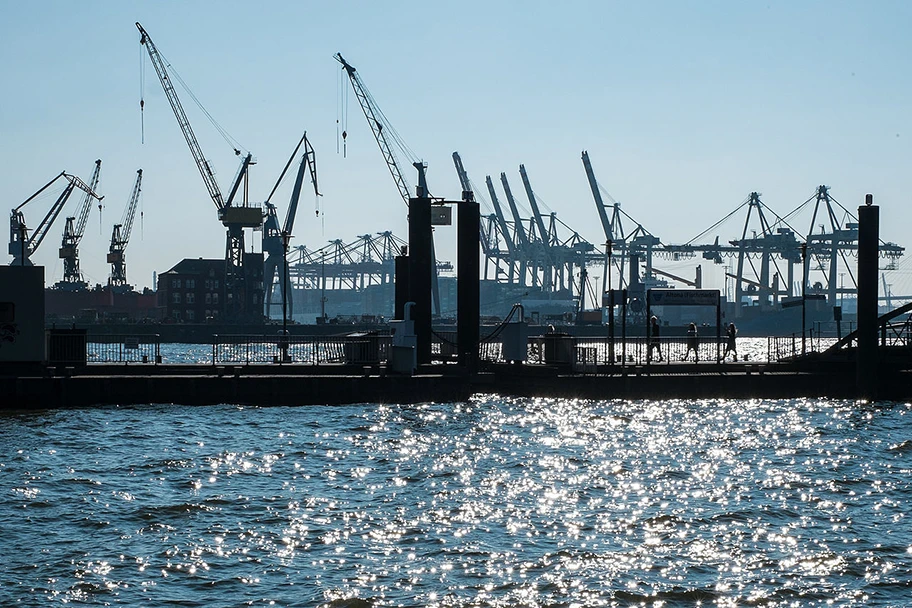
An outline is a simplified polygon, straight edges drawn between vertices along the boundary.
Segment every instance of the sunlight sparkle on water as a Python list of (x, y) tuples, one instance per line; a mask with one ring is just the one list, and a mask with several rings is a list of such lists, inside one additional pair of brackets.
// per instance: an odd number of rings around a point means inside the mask
[(133, 603), (193, 602), (202, 584), (218, 590), (218, 597), (280, 605), (368, 600), (373, 605), (698, 605), (860, 605), (873, 596), (900, 606), (911, 583), (912, 535), (903, 524), (911, 503), (912, 442), (906, 429), (908, 404), (863, 405), (824, 401), (590, 401), (485, 397), (463, 404), (321, 408), (117, 408), (7, 416), (0, 421), (0, 523), (11, 543), (31, 549), (11, 554), (0, 588), (14, 597), (43, 596), (50, 601)]

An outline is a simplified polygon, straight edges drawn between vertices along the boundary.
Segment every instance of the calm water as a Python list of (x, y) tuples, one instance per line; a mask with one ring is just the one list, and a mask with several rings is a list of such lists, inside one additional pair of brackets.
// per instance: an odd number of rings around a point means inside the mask
[(860, 404), (817, 400), (701, 402), (597, 402), (484, 398), (464, 404), (278, 408), (144, 406), (0, 415), (0, 605), (95, 604), (205, 606), (819, 606), (908, 606), (912, 601), (912, 527), (905, 517), (912, 507), (912, 429), (909, 404)]

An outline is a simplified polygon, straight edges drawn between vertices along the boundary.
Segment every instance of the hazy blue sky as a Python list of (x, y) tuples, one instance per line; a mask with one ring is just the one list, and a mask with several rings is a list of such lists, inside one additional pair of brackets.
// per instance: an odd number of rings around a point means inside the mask
[[(105, 205), (101, 225), (95, 208), (81, 250), (82, 268), (91, 282), (106, 282), (108, 268), (104, 261), (112, 224), (120, 220), (137, 168), (144, 168), (143, 220), (138, 219), (127, 254), (129, 279), (140, 287), (184, 257), (222, 257), (225, 235), (133, 25), (140, 20), (164, 55), (220, 124), (260, 161), (252, 173), (251, 199), (264, 200), (304, 128), (317, 151), (324, 217), (314, 218), (312, 196), (302, 200), (294, 241), (315, 249), (330, 239), (354, 240), (359, 234), (389, 230), (406, 237), (406, 212), (355, 99), (349, 92), (347, 159), (336, 153), (339, 98), (340, 68), (331, 56), (339, 51), (356, 67), (385, 114), (414, 151), (429, 164), (429, 184), (434, 195), (458, 198), (460, 190), (450, 155), (458, 149), (472, 180), (482, 187), (485, 175), (507, 171), (515, 194), (523, 193), (517, 167), (524, 162), (537, 195), (565, 222), (595, 243), (604, 241), (579, 155), (588, 149), (599, 181), (630, 214), (666, 243), (686, 242), (728, 213), (756, 189), (769, 207), (783, 215), (811, 196), (817, 184), (828, 184), (834, 197), (852, 210), (872, 191), (882, 209), (882, 237), (910, 247), (912, 141), (912, 2), (808, 2), (587, 2), (27, 2), (0, 0), (0, 76), (4, 92), (0, 108), (0, 172), (8, 209), (16, 206), (62, 169), (88, 179), (95, 159), (102, 158)], [(225, 190), (238, 165), (234, 154), (183, 90), (179, 91), (202, 146)], [(34, 258), (47, 266), (49, 284), (63, 275), (58, 250), (63, 214)], [(442, 258), (453, 258), (454, 229), (438, 235)], [(723, 241), (740, 235), (741, 216), (718, 231)], [(29, 205), (25, 217), (34, 227), (46, 209)], [(145, 144), (141, 143), (139, 99), (145, 97)], [(287, 192), (276, 198), (283, 215)], [(75, 196), (65, 214), (74, 214)]]

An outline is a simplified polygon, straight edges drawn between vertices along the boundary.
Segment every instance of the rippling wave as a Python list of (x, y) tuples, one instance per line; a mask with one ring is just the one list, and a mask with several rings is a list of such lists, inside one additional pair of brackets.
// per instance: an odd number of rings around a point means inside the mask
[(912, 530), (905, 518), (912, 505), (912, 430), (909, 404), (810, 400), (768, 401), (588, 401), (482, 397), (461, 404), (276, 408), (154, 406), (51, 411), (0, 416), (0, 535), (4, 546), (0, 583), (0, 604), (247, 605), (360, 607), (377, 606), (907, 606), (912, 596)]

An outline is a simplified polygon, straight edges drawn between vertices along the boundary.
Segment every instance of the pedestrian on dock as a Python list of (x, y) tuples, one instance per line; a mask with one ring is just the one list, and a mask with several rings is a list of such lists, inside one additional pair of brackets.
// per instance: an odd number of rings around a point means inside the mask
[(736, 342), (737, 330), (734, 323), (730, 323), (727, 328), (726, 333), (726, 345), (722, 359), (724, 360), (728, 355), (731, 352), (733, 356), (733, 360), (737, 362), (737, 353)]
[(683, 360), (689, 360), (690, 352), (693, 351), (695, 359), (695, 363), (699, 361), (698, 341), (698, 335), (697, 328), (694, 322), (690, 322), (687, 332), (687, 350)]
[(651, 361), (653, 350), (655, 350), (657, 354), (657, 361), (663, 361), (660, 345), (660, 327), (656, 316), (652, 316), (650, 322), (648, 345), (647, 362)]

